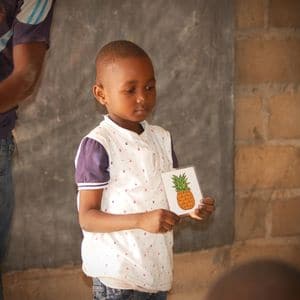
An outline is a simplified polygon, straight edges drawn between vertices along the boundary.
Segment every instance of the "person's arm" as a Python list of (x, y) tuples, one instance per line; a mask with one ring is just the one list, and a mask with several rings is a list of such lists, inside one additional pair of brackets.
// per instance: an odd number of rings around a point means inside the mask
[(79, 222), (82, 229), (89, 232), (110, 232), (133, 229), (142, 229), (149, 232), (156, 233), (163, 233), (173, 229), (174, 225), (179, 221), (179, 217), (175, 214), (167, 210), (159, 209), (148, 212), (132, 214), (111, 214), (103, 212), (100, 209), (103, 189), (98, 189), (96, 190), (80, 190), (79, 213)]
[(42, 67), (44, 58), (47, 48), (46, 43), (42, 42), (34, 42), (32, 43), (19, 44), (13, 47), (13, 54), (14, 68), (12, 73), (4, 80), (0, 82), (0, 113), (5, 112), (17, 106), (20, 102), (24, 100), (33, 93), (34, 89), (39, 77)]

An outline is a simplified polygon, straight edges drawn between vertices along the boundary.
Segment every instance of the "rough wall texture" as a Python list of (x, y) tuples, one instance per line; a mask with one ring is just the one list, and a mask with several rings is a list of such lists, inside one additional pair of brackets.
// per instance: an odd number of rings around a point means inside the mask
[(233, 33), (233, 0), (185, 0), (159, 0), (151, 1), (129, 0), (88, 0), (63, 0), (56, 3), (51, 34), (51, 46), (34, 103), (25, 103), (19, 109), (19, 125), (15, 131), (19, 152), (14, 162), (14, 172), (16, 201), (10, 246), (4, 266), (5, 270), (12, 271), (43, 267), (48, 268), (80, 263), (80, 245), (82, 237), (77, 218), (76, 195), (74, 180), (74, 157), (82, 137), (103, 120), (90, 89), (94, 81), (94, 59), (99, 48), (111, 40), (128, 39), (143, 47), (149, 54), (153, 62), (157, 80), (157, 101), (155, 109), (149, 121), (170, 130), (180, 166), (195, 166), (203, 194), (212, 195), (220, 201), (214, 217), (208, 226), (195, 221), (184, 221), (175, 231), (174, 252), (180, 252), (198, 250), (232, 243), (234, 237), (233, 154)]
[(300, 203), (299, 199), (300, 191), (300, 51), (300, 16), (299, 1), (295, 0), (282, 1), (278, 0), (267, 1), (263, 0), (247, 1), (238, 0), (236, 4), (236, 18), (235, 109), (235, 133), (236, 149), (235, 158), (236, 240), (240, 241), (259, 237), (267, 239), (285, 236), (294, 236), (300, 234)]
[[(236, 116), (235, 137), (236, 154), (235, 185), (236, 196), (235, 221), (235, 241), (233, 245), (196, 252), (175, 255), (175, 277), (174, 288), (170, 295), (169, 299), (201, 299), (211, 281), (229, 267), (243, 261), (262, 256), (279, 258), (300, 267), (299, 251), (300, 247), (300, 144), (299, 132), (300, 98), (300, 70), (299, 66), (300, 34), (300, 12), (298, 0), (236, 0), (236, 58), (235, 97)], [(71, 288), (78, 291), (78, 296), (71, 299), (88, 299), (90, 292), (78, 269), (70, 270), (61, 269), (52, 271), (42, 270), (6, 274), (5, 281), (7, 299), (23, 299), (38, 300), (67, 299), (65, 295), (71, 295)], [(66, 286), (58, 289), (53, 288), (56, 281), (73, 277), (73, 281), (66, 281)], [(60, 271), (61, 277), (57, 275)], [(51, 272), (56, 276), (51, 276)]]

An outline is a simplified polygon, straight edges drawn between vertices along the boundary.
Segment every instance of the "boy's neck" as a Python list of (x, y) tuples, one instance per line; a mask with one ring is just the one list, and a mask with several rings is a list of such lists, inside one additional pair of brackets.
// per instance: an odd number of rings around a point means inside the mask
[(123, 128), (134, 132), (138, 134), (141, 134), (144, 130), (143, 126), (138, 122), (125, 121), (121, 120), (116, 120), (109, 115), (108, 114), (109, 119), (115, 123), (119, 126)]

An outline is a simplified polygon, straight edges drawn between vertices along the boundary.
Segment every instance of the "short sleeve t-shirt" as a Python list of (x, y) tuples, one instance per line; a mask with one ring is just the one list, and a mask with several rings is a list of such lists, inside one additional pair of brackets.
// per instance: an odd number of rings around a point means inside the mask
[[(49, 46), (49, 40), (50, 28), (52, 16), (54, 0), (4, 0), (0, 2), (0, 81), (5, 79), (13, 72), (13, 48), (15, 45), (35, 42), (45, 42), (48, 48)], [(4, 113), (0, 113), (0, 138), (8, 135), (14, 127), (16, 118), (16, 108)]]
[[(105, 116), (104, 120), (82, 140), (78, 149), (75, 161), (75, 174), (78, 190), (103, 189), (101, 204), (101, 211), (113, 214), (128, 214), (169, 208), (162, 181), (161, 174), (174, 168), (176, 161), (171, 141), (170, 133), (158, 126), (149, 125), (145, 120), (141, 125), (145, 129), (140, 135), (121, 127)], [(139, 229), (125, 230), (107, 233), (95, 232), (88, 232), (83, 229), (83, 239), (81, 248), (82, 266), (83, 270), (88, 276), (97, 277), (105, 284), (110, 287), (119, 289), (128, 288), (149, 292), (166, 291), (171, 288), (173, 263), (172, 255), (173, 237), (172, 231), (162, 234), (155, 234)], [(77, 199), (77, 204), (80, 205), (80, 192)]]

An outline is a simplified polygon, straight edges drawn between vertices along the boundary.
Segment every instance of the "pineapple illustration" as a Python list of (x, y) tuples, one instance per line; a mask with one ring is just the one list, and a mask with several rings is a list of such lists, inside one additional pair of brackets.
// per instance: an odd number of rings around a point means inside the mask
[(176, 189), (177, 195), (177, 201), (180, 208), (186, 210), (193, 208), (195, 204), (194, 196), (190, 190), (189, 185), (188, 178), (187, 178), (185, 173), (183, 173), (178, 176), (174, 175), (172, 177), (172, 181), (174, 185), (173, 187)]

